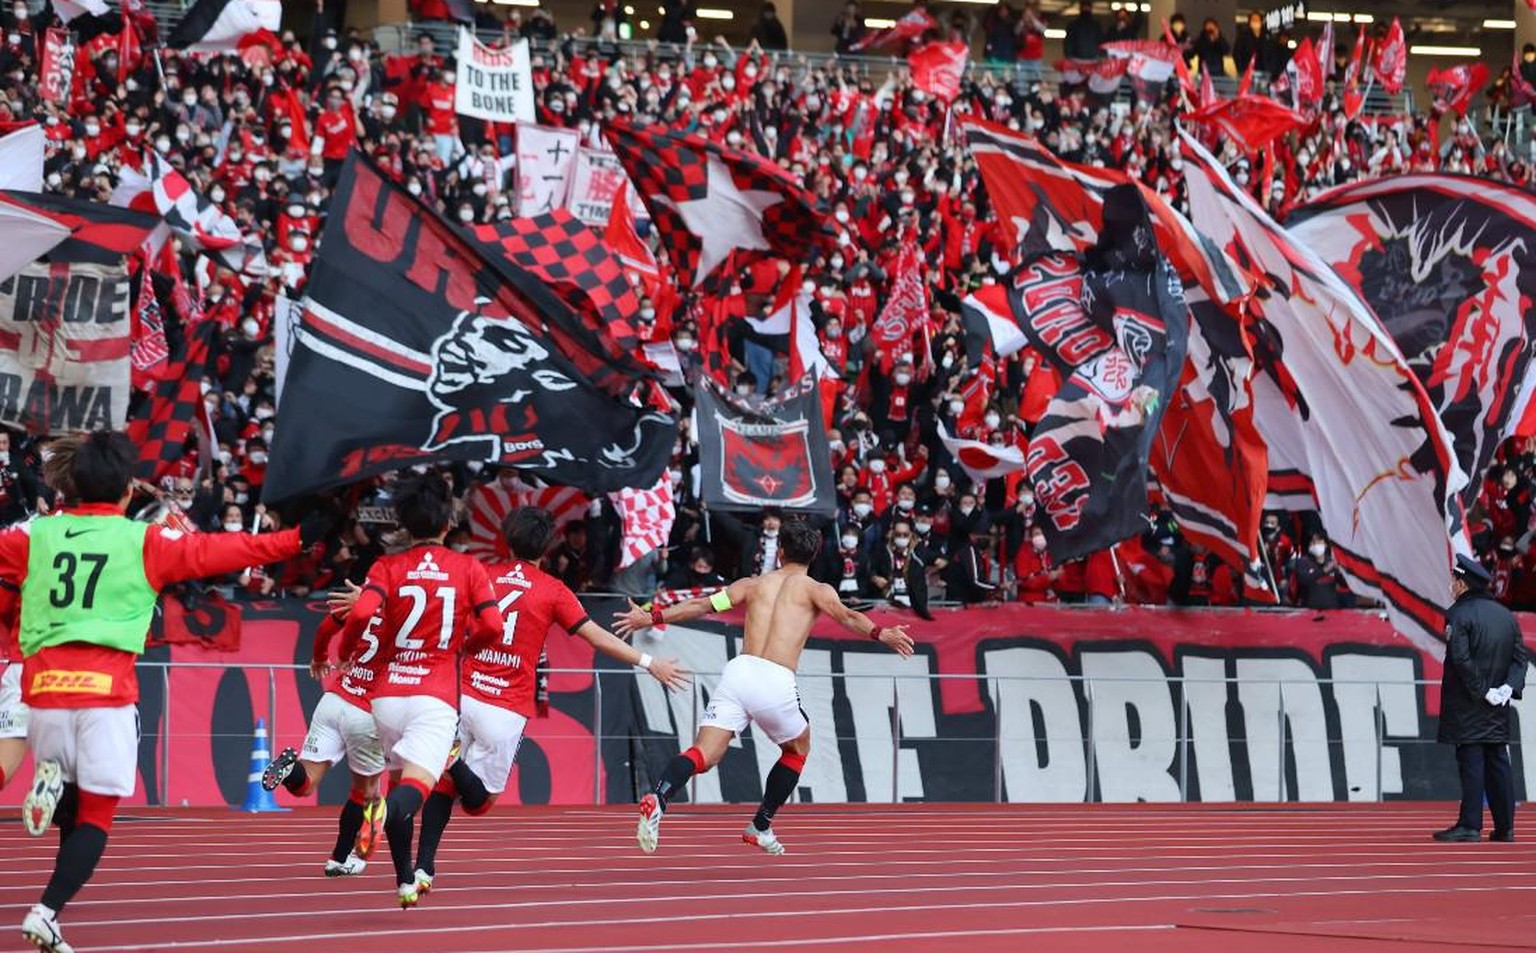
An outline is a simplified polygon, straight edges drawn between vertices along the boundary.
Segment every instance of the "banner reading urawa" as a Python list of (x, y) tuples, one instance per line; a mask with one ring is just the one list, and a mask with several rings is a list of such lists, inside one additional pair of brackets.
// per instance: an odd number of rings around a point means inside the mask
[[(1429, 799), (1453, 799), (1457, 790), (1452, 750), (1435, 743), (1441, 665), (1371, 615), (1360, 613), (1052, 609), (1010, 606), (938, 611), (932, 624), (895, 612), (874, 612), (882, 623), (908, 622), (920, 649), (907, 661), (832, 627), (817, 627), (803, 659), (798, 683), (813, 727), (812, 751), (796, 797), (816, 802), (965, 801), (1053, 802), (1214, 801)], [(132, 804), (236, 805), (245, 795), (254, 719), (270, 717), (275, 747), (299, 744), (321, 688), (305, 671), (283, 666), (306, 665), (321, 605), (291, 601), (248, 604), (242, 612), (198, 615), (200, 643), (153, 647), (142, 664), (140, 783)], [(641, 639), (646, 652), (678, 657), (698, 673), (698, 693), (667, 694), (651, 678), (598, 658), (600, 674), (555, 672), (550, 713), (531, 722), (506, 798), (512, 803), (630, 803), (690, 738), (723, 664), (740, 648), (740, 617), (724, 616)], [(748, 733), (715, 771), (698, 778), (692, 795), (702, 802), (756, 802), (776, 750)], [(587, 643), (553, 632), (549, 659), (555, 669), (592, 669), (594, 657)], [(1536, 761), (1513, 753), (1523, 799), (1536, 789)], [(337, 771), (321, 786), (320, 801), (337, 804), (345, 795), (346, 773)], [(1536, 744), (1536, 713), (1525, 715), (1528, 702), (1516, 703), (1521, 741)], [(610, 619), (621, 599), (584, 599), (595, 620)], [(202, 631), (223, 619), (242, 627), (237, 640)], [(26, 785), (11, 785), (0, 803), (18, 804)]]

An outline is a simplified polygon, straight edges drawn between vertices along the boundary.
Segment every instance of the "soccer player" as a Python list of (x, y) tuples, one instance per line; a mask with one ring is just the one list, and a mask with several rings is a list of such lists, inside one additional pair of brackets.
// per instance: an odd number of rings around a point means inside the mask
[[(0, 791), (14, 778), (25, 757), (29, 709), (22, 699), (21, 685), (22, 659), (19, 647), (16, 620), (11, 612), (11, 618), (0, 620)], [(14, 603), (14, 592), (10, 597)]]
[(140, 453), (122, 433), (97, 432), (55, 441), (44, 465), (45, 480), (68, 502), (62, 513), (39, 518), (23, 530), (0, 535), (0, 616), (19, 592), (22, 697), (30, 708), (28, 738), (36, 762), (35, 781), (22, 809), (27, 830), (39, 836), (56, 821), (61, 837), (54, 870), (41, 898), (22, 921), (23, 936), (47, 953), (70, 953), (56, 917), (89, 879), (104, 852), (118, 801), (134, 791), (139, 741), (135, 662), (143, 650), (160, 589), (174, 583), (292, 558), (319, 539), (326, 527), (319, 514), (308, 518), (301, 528), (259, 535), (183, 533), (126, 519), (132, 471)]
[[(385, 760), (368, 698), (369, 670), (360, 666), (346, 667), (330, 664), (330, 647), (342, 630), (342, 622), (336, 615), (328, 614), (317, 628), (310, 674), (325, 684), (325, 693), (314, 710), (303, 746), (303, 757), (294, 748), (286, 748), (263, 770), (262, 787), (270, 792), (281, 785), (297, 798), (310, 795), (330, 768), (345, 757), (352, 776), (349, 797), (341, 812), (337, 840), (323, 873), (330, 878), (363, 873), (381, 834), (383, 813), (378, 791)], [(384, 621), (376, 614), (368, 625), (375, 630)]]
[(835, 588), (811, 579), (807, 571), (821, 544), (820, 533), (802, 521), (785, 521), (780, 531), (781, 569), (736, 581), (720, 593), (648, 612), (631, 603), (628, 612), (617, 614), (615, 629), (622, 636), (652, 625), (693, 620), (740, 604), (746, 611), (743, 651), (724, 666), (720, 681), (701, 719), (694, 745), (672, 760), (650, 793), (642, 797), (637, 835), (641, 849), (649, 854), (657, 849), (660, 822), (671, 796), (695, 774), (707, 771), (720, 761), (733, 737), (751, 724), (783, 753), (766, 778), (764, 798), (742, 835), (744, 841), (774, 855), (785, 853), (771, 826), (774, 815), (794, 791), (810, 749), (810, 729), (795, 682), (795, 671), (814, 622), (823, 613), (850, 630), (867, 636), (908, 658), (915, 649), (903, 626), (883, 627), (840, 602)]
[[(401, 782), (391, 788), (384, 804), (384, 829), (396, 871), (397, 899), (403, 909), (416, 905), (419, 899), (411, 853), (415, 816), (445, 769), (456, 734), (459, 697), (458, 657), (462, 648), (472, 651), (502, 636), (502, 620), (486, 569), (474, 559), (442, 545), (452, 518), (452, 494), (442, 476), (431, 474), (398, 482), (394, 494), (397, 521), (412, 538), (409, 549), (382, 557), (373, 565), (343, 628), (340, 657), (369, 673), (365, 681), (382, 749), (401, 769)], [(382, 625), (369, 625), (375, 614), (383, 616)]]
[(435, 855), (457, 797), (465, 813), (474, 816), (488, 812), (506, 786), (526, 724), (534, 712), (537, 663), (552, 625), (584, 639), (605, 655), (648, 670), (655, 679), (674, 691), (687, 686), (690, 674), (674, 660), (650, 657), (593, 622), (570, 589), (541, 569), (540, 560), (549, 548), (555, 529), (553, 517), (544, 509), (525, 507), (509, 512), (501, 528), (513, 559), (489, 569), (504, 624), (500, 639), (465, 660), (461, 685), (460, 756), (438, 783), (422, 811), (422, 825), (415, 874), (418, 891), (429, 892), (435, 872)]

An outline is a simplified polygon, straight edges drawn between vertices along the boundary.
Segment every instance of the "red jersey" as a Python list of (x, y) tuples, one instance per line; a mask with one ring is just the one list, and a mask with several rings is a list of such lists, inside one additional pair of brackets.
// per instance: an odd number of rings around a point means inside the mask
[[(24, 700), (33, 707), (48, 708), (116, 707), (138, 702), (137, 654), (83, 642), (72, 642), (41, 649), (26, 660), (23, 672)], [(174, 583), (233, 572), (248, 566), (277, 562), (297, 555), (302, 548), (298, 529), (254, 535), (240, 533), (188, 534), (162, 526), (150, 526), (145, 534), (142, 551), (144, 574), (150, 586), (158, 591)], [(24, 526), (0, 534), (0, 619), (16, 612), (20, 586), (27, 574), (31, 540)], [(46, 681), (49, 672), (88, 673), (108, 688), (104, 691), (32, 693), (31, 686), (40, 679)], [(65, 509), (68, 513), (86, 516), (119, 516), (124, 511), (114, 504), (83, 504)]]
[(491, 580), (504, 620), (501, 638), (469, 657), (463, 669), (462, 693), (491, 705), (502, 707), (531, 718), (535, 715), (536, 666), (552, 625), (572, 634), (591, 618), (568, 587), (530, 562), (518, 560), (490, 567)]
[[(370, 570), (361, 595), (348, 615), (340, 654), (370, 672), (368, 694), (372, 697), (431, 696), (457, 707), (459, 697), (457, 659), (472, 626), (468, 641), (473, 647), (500, 635), (502, 622), (485, 567), (473, 558), (431, 542), (379, 559)], [(376, 612), (382, 615), (382, 625), (369, 625)]]
[[(373, 674), (369, 669), (356, 665), (338, 665), (324, 681), (324, 690), (365, 711), (372, 711), (368, 699), (368, 690)], [(335, 616), (325, 615), (316, 631), (312, 661), (317, 664), (326, 664), (329, 660), (329, 651), (332, 643), (343, 630), (343, 622)], [(377, 641), (377, 631), (383, 620), (382, 616), (375, 614), (364, 629), (363, 642)], [(342, 658), (340, 662), (345, 663), (348, 659)]]

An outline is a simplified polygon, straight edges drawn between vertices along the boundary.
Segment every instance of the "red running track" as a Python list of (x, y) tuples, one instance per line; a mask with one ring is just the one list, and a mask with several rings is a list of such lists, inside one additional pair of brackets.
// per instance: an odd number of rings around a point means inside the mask
[[(412, 912), (395, 909), (389, 864), (383, 852), (361, 877), (327, 880), (319, 872), (335, 831), (333, 809), (258, 815), (139, 808), (118, 823), (101, 870), (62, 918), (68, 940), (82, 953), (187, 949), (268, 953), (287, 940), (315, 941), (305, 949), (353, 953), (592, 951), (1008, 951), (1433, 951), (1536, 947), (1536, 843), (1434, 845), (1426, 836), (1453, 817), (1450, 805), (1402, 805), (788, 806), (776, 825), (789, 853), (774, 859), (740, 843), (738, 833), (751, 809), (678, 806), (664, 822), (660, 852), (645, 857), (633, 842), (633, 813), (623, 808), (512, 808), (480, 818), (455, 817), (440, 852), (437, 889)], [(10, 814), (0, 830), (0, 951), (27, 949), (15, 928), (47, 877), (55, 840), (28, 838)]]

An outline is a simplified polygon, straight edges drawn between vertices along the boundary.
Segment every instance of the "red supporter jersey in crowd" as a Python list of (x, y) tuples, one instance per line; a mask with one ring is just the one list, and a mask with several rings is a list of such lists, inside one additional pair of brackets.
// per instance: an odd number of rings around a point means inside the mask
[(572, 634), (591, 618), (567, 585), (526, 560), (490, 566), (491, 582), (504, 618), (502, 637), (473, 654), (465, 663), (462, 685), (463, 694), (529, 717), (535, 715), (536, 666), (552, 625)]
[[(472, 628), (468, 640), (473, 646), (492, 639), (501, 632), (501, 619), (485, 567), (473, 558), (437, 544), (423, 544), (378, 560), (369, 572), (363, 592), (347, 617), (341, 655), (369, 672), (369, 697), (434, 696), (458, 708), (458, 655), (466, 640), (466, 630)], [(374, 613), (382, 614), (382, 624), (370, 625)]]

